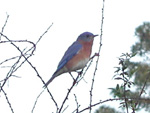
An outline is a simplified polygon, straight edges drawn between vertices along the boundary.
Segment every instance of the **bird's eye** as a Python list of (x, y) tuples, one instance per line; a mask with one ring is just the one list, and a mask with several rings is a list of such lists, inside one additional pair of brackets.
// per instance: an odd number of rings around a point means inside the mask
[(89, 38), (89, 35), (87, 35), (87, 38)]

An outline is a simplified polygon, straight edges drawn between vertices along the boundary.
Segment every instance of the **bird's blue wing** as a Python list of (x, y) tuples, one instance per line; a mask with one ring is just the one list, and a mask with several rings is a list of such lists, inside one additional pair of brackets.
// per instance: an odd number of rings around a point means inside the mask
[(65, 53), (63, 57), (59, 63), (56, 71), (58, 71), (63, 67), (64, 67), (67, 62), (74, 56), (75, 56), (82, 47), (82, 45), (78, 42), (77, 41), (73, 43), (68, 49)]

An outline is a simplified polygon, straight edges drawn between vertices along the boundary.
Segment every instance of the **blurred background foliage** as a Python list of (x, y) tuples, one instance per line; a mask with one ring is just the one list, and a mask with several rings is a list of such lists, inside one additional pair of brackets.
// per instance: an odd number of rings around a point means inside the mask
[[(131, 54), (125, 53), (127, 54), (122, 54), (119, 58), (119, 64), (116, 68), (115, 74), (114, 76), (114, 80), (117, 80), (121, 81), (121, 84), (117, 81), (117, 85), (113, 88), (108, 88), (111, 90), (111, 94), (112, 94), (114, 98), (128, 98), (125, 100), (120, 100), (121, 107), (124, 109), (118, 109), (123, 111), (120, 113), (127, 113), (126, 112), (128, 111), (125, 109), (129, 109), (133, 110), (133, 113), (138, 110), (143, 109), (146, 111), (150, 112), (150, 87), (149, 89), (150, 83), (150, 22), (144, 22), (143, 24), (138, 26), (135, 30), (135, 36), (137, 39), (137, 40), (133, 46), (132, 44), (131, 50)], [(102, 106), (97, 110), (96, 109), (95, 113), (119, 113), (120, 112), (110, 107)], [(137, 100), (132, 100), (132, 98), (137, 98)], [(119, 105), (118, 108), (120, 107)]]

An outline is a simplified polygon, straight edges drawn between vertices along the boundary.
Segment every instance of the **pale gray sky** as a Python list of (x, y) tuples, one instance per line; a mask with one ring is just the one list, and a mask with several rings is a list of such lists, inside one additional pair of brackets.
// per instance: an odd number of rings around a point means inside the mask
[[(49, 79), (55, 70), (61, 58), (68, 47), (72, 42), (76, 40), (77, 36), (81, 33), (85, 31), (89, 31), (95, 34), (100, 34), (102, 0), (76, 0), (72, 1), (68, 0), (26, 0), (22, 1), (18, 0), (1, 0), (0, 3), (1, 4), (0, 11), (0, 28), (2, 27), (5, 21), (6, 17), (6, 11), (10, 16), (7, 25), (4, 32), (10, 39), (27, 39), (35, 42), (42, 34), (48, 27), (52, 23), (54, 23), (50, 30), (43, 38), (40, 42), (38, 46), (34, 56), (30, 60), (37, 69), (45, 81)], [(150, 14), (149, 16), (150, 6), (149, 8), (150, 0), (106, 0), (105, 5), (104, 18), (103, 39), (100, 60), (94, 86), (93, 95), (93, 103), (103, 100), (111, 98), (109, 87), (115, 87), (117, 81), (114, 81), (112, 78), (114, 74), (114, 68), (118, 63), (117, 57), (118, 57), (123, 53), (130, 52), (130, 46), (134, 43), (136, 39), (134, 35), (135, 28), (141, 24), (145, 21), (150, 21)], [(11, 78), (9, 81), (9, 87), (5, 86), (5, 90), (7, 93), (15, 113), (30, 113), (32, 109), (35, 99), (42, 89), (42, 85), (43, 85), (31, 67), (27, 63), (15, 74), (22, 78)], [(72, 91), (66, 104), (67, 106), (69, 103), (69, 107), (66, 111), (66, 113), (73, 111), (76, 105), (73, 94), (75, 93), (79, 102), (82, 106), (80, 107), (81, 109), (89, 105), (89, 91), (90, 89), (92, 76), (87, 75), (93, 75), (93, 71), (95, 66), (94, 62), (85, 78), (88, 83), (86, 83), (83, 81), (76, 87)], [(49, 88), (60, 106), (66, 94), (67, 90), (72, 84), (72, 80), (69, 74), (64, 74), (57, 78), (50, 84)], [(51, 111), (55, 111), (55, 106), (51, 100), (46, 90), (42, 95), (38, 101), (34, 113), (50, 113)], [(3, 95), (0, 93), (0, 106), (3, 106), (0, 111), (3, 111), (3, 113), (11, 113), (8, 105)], [(12, 48), (4, 48), (6, 49), (1, 48), (0, 50), (3, 56), (11, 55), (15, 55), (19, 52)], [(97, 37), (94, 42), (93, 50), (93, 54), (98, 51), (99, 42), (99, 38)], [(119, 103), (114, 102), (105, 103), (108, 105), (119, 107)], [(4, 56), (0, 61), (2, 61), (6, 58)], [(93, 113), (96, 108), (100, 107), (98, 106), (93, 109)], [(28, 45), (21, 45), (25, 48)]]

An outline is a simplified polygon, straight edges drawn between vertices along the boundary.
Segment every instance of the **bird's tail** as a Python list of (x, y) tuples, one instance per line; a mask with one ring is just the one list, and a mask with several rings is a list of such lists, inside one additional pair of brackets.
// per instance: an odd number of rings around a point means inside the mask
[(63, 70), (56, 70), (56, 71), (48, 81), (49, 82), (45, 82), (47, 83), (42, 87), (45, 88), (52, 82), (54, 78), (63, 73)]
[(42, 87), (45, 88), (53, 81), (53, 80), (56, 76), (53, 75), (48, 81), (49, 82), (45, 82), (47, 83)]

